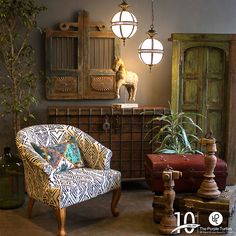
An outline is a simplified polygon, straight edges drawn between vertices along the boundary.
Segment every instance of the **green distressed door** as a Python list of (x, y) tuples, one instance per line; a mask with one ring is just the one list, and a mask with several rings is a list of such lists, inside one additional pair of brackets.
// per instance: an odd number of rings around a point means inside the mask
[(222, 48), (216, 47), (213, 45), (210, 46), (187, 44), (182, 49), (181, 56), (179, 89), (180, 87), (179, 98), (179, 110), (187, 112), (194, 112), (202, 114), (204, 117), (193, 116), (193, 118), (203, 129), (204, 134), (211, 130), (213, 131), (213, 134), (217, 141), (218, 155), (224, 158), (225, 154), (225, 143), (226, 121), (226, 85), (227, 87), (226, 65), (227, 57), (225, 52)]

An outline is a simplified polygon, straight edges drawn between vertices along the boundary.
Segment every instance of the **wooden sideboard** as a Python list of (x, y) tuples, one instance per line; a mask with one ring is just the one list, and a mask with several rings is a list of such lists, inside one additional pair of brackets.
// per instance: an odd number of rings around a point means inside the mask
[(154, 131), (147, 135), (146, 134), (154, 125), (161, 127), (162, 122), (148, 123), (152, 118), (167, 112), (168, 110), (162, 107), (148, 107), (130, 108), (114, 109), (110, 107), (75, 107), (69, 106), (65, 107), (59, 106), (48, 107), (48, 118), (50, 123), (59, 123), (72, 125), (79, 128), (93, 137), (104, 145), (112, 150), (113, 154), (111, 165), (112, 169), (120, 170), (122, 174), (122, 180), (132, 180), (144, 178), (144, 165), (145, 155), (152, 152), (154, 147), (149, 142), (155, 133)]

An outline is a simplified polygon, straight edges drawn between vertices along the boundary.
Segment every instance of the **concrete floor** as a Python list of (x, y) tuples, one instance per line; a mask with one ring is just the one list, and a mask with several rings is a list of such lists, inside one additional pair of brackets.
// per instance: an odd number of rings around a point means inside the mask
[[(153, 222), (152, 212), (152, 203), (153, 193), (149, 191), (145, 183), (143, 182), (132, 182), (123, 184), (122, 196), (119, 204), (120, 216), (115, 218), (111, 215), (110, 208), (111, 195), (110, 193), (68, 208), (67, 213), (66, 228), (69, 236), (87, 235), (96, 236), (149, 236), (160, 235), (158, 232), (158, 225)], [(51, 236), (56, 235), (57, 229), (57, 223), (52, 209), (39, 202), (36, 203), (33, 210), (33, 216), (31, 220), (26, 217), (27, 197), (26, 202), (21, 208), (10, 210), (0, 210), (0, 236)], [(236, 219), (234, 219), (235, 223), (232, 235), (236, 235)]]

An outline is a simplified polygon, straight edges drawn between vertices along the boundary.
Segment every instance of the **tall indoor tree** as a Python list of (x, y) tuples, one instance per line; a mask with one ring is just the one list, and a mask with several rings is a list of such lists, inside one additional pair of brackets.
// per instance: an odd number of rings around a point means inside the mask
[(38, 29), (37, 22), (37, 16), (46, 8), (43, 6), (39, 6), (32, 0), (0, 0), (0, 94), (1, 114), (2, 116), (11, 115), (12, 122), (15, 135), (21, 126), (21, 121), (26, 121), (29, 117), (33, 118), (34, 117), (30, 110), (31, 106), (36, 104), (36, 98), (35, 94), (38, 75), (35, 71), (35, 65), (34, 50), (30, 43), (30, 37), (33, 30)]

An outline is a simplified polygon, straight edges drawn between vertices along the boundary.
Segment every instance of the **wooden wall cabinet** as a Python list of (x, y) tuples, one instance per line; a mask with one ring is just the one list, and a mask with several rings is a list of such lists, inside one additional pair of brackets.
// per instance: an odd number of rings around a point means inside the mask
[[(203, 117), (192, 115), (192, 117), (203, 129), (204, 134), (211, 130), (217, 141), (218, 156), (226, 160), (229, 167), (233, 164), (236, 166), (235, 155), (236, 135), (233, 135), (233, 128), (235, 128), (235, 122), (232, 121), (236, 119), (235, 95), (236, 93), (235, 78), (235, 70), (236, 62), (234, 54), (236, 53), (235, 46), (236, 35), (214, 34), (172, 34), (171, 39), (173, 48), (172, 59), (172, 95), (171, 102), (174, 110), (180, 111), (200, 113)], [(236, 182), (236, 177), (232, 175), (229, 170), (229, 183)]]
[(122, 174), (122, 180), (128, 180), (143, 179), (145, 175), (144, 172), (144, 162), (146, 154), (151, 153), (153, 148), (149, 142), (154, 134), (153, 132), (146, 136), (148, 130), (154, 126), (152, 125), (157, 125), (162, 126), (162, 122), (147, 124), (153, 117), (167, 112), (166, 108), (154, 107), (150, 107), (134, 108), (130, 109), (126, 108), (122, 109), (113, 109), (110, 107), (49, 107), (48, 109), (49, 123), (58, 123), (69, 124), (79, 128), (93, 137), (107, 147), (111, 149), (113, 153), (111, 165), (112, 169), (120, 170)]
[(47, 79), (46, 90), (46, 97), (50, 100), (60, 100), (95, 99), (115, 99), (115, 74), (112, 69), (113, 61), (115, 55), (119, 55), (119, 44), (112, 31), (108, 31), (102, 23), (90, 23), (87, 11), (79, 11), (78, 16), (78, 22), (69, 22), (60, 24), (59, 30), (46, 29), (46, 75)]

